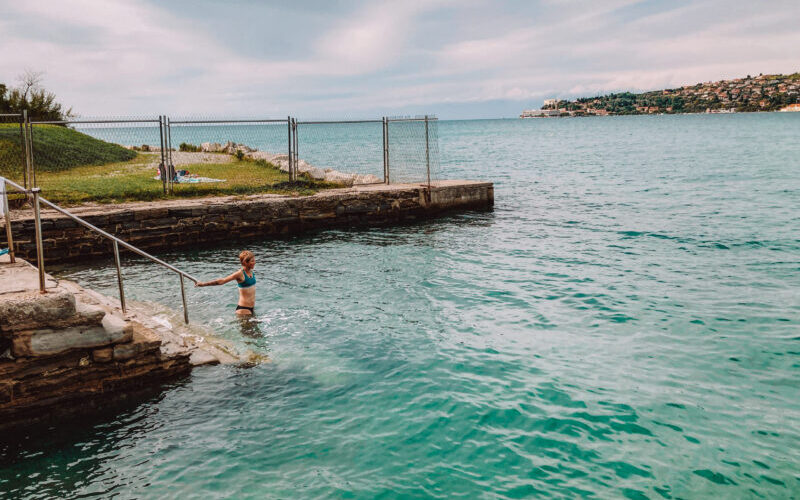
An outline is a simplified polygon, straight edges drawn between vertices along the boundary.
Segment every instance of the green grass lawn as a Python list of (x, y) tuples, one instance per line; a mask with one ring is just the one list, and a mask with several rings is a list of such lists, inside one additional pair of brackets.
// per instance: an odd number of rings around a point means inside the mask
[(336, 184), (317, 181), (305, 178), (290, 184), (287, 173), (282, 172), (275, 166), (266, 162), (244, 160), (221, 164), (201, 164), (183, 165), (177, 168), (200, 176), (226, 180), (223, 183), (174, 184), (174, 195), (164, 195), (161, 181), (153, 178), (158, 174), (153, 166), (153, 154), (140, 154), (131, 161), (98, 166), (82, 166), (63, 172), (42, 172), (37, 175), (38, 184), (42, 189), (42, 196), (55, 203), (73, 205), (89, 202), (105, 203), (229, 195), (245, 195), (263, 193), (309, 195), (325, 188), (340, 187)]
[[(243, 160), (217, 164), (196, 164), (175, 166), (200, 176), (226, 180), (218, 183), (174, 184), (174, 194), (164, 195), (162, 181), (154, 179), (157, 174), (154, 164), (158, 164), (159, 154), (139, 153), (89, 136), (66, 127), (51, 125), (35, 125), (33, 135), (33, 155), (36, 171), (36, 179), (44, 197), (53, 202), (66, 205), (73, 205), (90, 202), (109, 203), (128, 201), (146, 201), (160, 199), (267, 193), (305, 195), (312, 194), (323, 188), (340, 187), (336, 184), (316, 181), (306, 177), (290, 184), (287, 174), (268, 162)], [(23, 157), (18, 124), (0, 124), (0, 174), (22, 185), (23, 173)]]

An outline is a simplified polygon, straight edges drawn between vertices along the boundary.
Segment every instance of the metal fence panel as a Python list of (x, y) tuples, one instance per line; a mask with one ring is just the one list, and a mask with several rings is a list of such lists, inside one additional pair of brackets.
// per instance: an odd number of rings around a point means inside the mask
[(348, 184), (375, 184), (384, 182), (383, 120), (350, 120), (348, 121), (297, 121), (297, 144), (298, 170), (301, 174), (306, 173), (313, 178)]
[(441, 179), (441, 172), (438, 139), (438, 119), (430, 117), (416, 117), (414, 118), (388, 118), (388, 137), (389, 175), (391, 183), (424, 183)]

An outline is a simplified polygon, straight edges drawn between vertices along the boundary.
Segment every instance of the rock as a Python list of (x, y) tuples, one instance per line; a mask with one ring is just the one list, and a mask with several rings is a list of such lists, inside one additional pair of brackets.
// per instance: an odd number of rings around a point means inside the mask
[(218, 359), (210, 353), (200, 349), (196, 349), (191, 355), (189, 359), (190, 364), (194, 366), (209, 365), (214, 365), (219, 364), (219, 359)]
[(352, 185), (355, 179), (355, 174), (347, 174), (333, 170), (325, 173), (324, 180), (328, 182), (340, 183), (348, 186)]
[(45, 324), (51, 321), (61, 320), (74, 315), (76, 311), (75, 299), (73, 294), (63, 290), (56, 290), (42, 295), (38, 291), (12, 294), (8, 294), (0, 300), (0, 329), (5, 330), (16, 329), (14, 325), (27, 325), (34, 321), (38, 324)]
[(312, 167), (306, 171), (313, 179), (318, 180), (324, 180), (326, 176), (326, 172), (325, 171), (321, 169), (316, 167)]
[(113, 357), (113, 349), (110, 347), (105, 347), (103, 348), (95, 349), (92, 353), (92, 357), (95, 362), (102, 363), (106, 363), (112, 361)]
[(13, 340), (12, 353), (18, 357), (47, 356), (62, 353), (76, 349), (83, 349), (106, 346), (112, 344), (129, 341), (132, 334), (131, 330), (120, 329), (109, 332), (104, 327), (92, 326), (85, 326), (81, 327), (73, 327), (62, 329), (45, 329), (30, 331), (17, 332)]
[(379, 183), (383, 180), (374, 175), (370, 174), (361, 174), (356, 176), (353, 183), (354, 185), (359, 184), (368, 184)]
[(126, 321), (125, 319), (115, 315), (107, 314), (103, 318), (102, 325), (106, 332), (111, 336), (117, 337), (126, 334), (132, 334), (133, 330), (133, 326)]
[(273, 162), (276, 155), (263, 151), (256, 150), (246, 154), (246, 157), (253, 160), (264, 160), (268, 162)]
[(153, 345), (147, 342), (137, 342), (133, 342), (124, 344), (120, 344), (113, 347), (113, 360), (118, 361), (125, 360), (133, 358), (147, 352), (158, 348), (159, 344)]

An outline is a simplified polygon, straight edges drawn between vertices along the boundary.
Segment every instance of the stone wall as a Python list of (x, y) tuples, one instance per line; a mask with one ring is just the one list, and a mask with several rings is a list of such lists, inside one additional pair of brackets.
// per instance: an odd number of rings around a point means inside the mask
[[(92, 224), (144, 250), (159, 250), (208, 244), (229, 240), (284, 235), (317, 229), (390, 224), (433, 217), (445, 211), (492, 207), (493, 203), (493, 184), (485, 182), (457, 181), (437, 181), (430, 190), (420, 185), (380, 185), (328, 190), (307, 197), (292, 197), (272, 195), (195, 199), (113, 205), (105, 207), (83, 207), (71, 211)], [(112, 250), (109, 242), (57, 212), (44, 212), (42, 225), (45, 263), (52, 263), (86, 259), (96, 256), (108, 256)], [(13, 211), (12, 225), (17, 255), (35, 261), (34, 227), (32, 213)]]
[(132, 392), (154, 386), (163, 381), (188, 374), (191, 369), (191, 353), (187, 350), (169, 353), (162, 350), (163, 342), (156, 333), (139, 322), (106, 309), (94, 301), (76, 285), (65, 282), (56, 283), (48, 277), (47, 293), (42, 294), (26, 285), (36, 281), (37, 270), (21, 259), (14, 263), (0, 262), (0, 334), (0, 430), (19, 424), (30, 423), (59, 414), (80, 412), (85, 405), (107, 404)]

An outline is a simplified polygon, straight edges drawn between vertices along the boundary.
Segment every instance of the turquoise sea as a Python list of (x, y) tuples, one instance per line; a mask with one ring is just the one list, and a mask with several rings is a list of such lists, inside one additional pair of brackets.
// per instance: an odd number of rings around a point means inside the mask
[[(190, 315), (233, 343), (270, 356), (271, 362), (248, 368), (225, 366), (202, 368), (144, 400), (97, 417), (26, 431), (0, 443), (0, 497), (17, 498), (800, 498), (800, 113), (519, 120), (441, 121), (438, 125), (442, 177), (494, 180), (496, 208), (398, 227), (320, 232), (290, 239), (236, 242), (218, 248), (164, 253), (160, 257), (206, 280), (235, 271), (239, 249), (249, 248), (257, 254), (257, 322), (242, 325), (233, 317), (236, 285), (189, 290)], [(128, 257), (124, 270), (128, 297), (181, 308), (176, 278), (143, 261)], [(110, 261), (56, 269), (58, 275), (116, 296), (114, 264)]]

